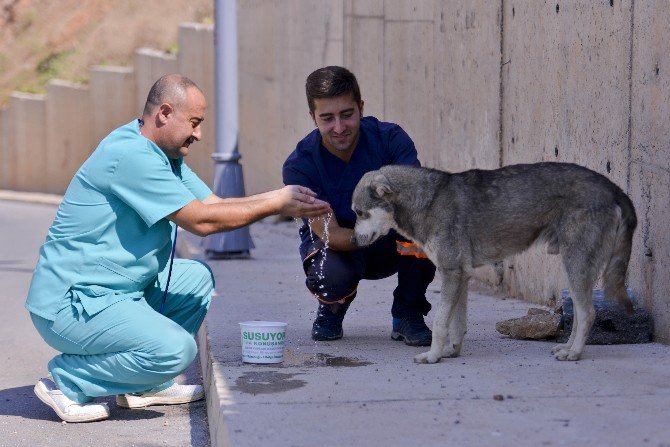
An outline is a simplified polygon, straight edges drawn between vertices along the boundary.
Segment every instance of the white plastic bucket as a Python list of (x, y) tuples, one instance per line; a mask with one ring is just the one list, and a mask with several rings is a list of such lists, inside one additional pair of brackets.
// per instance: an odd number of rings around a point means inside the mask
[(281, 363), (283, 359), (287, 323), (280, 322), (258, 321), (247, 321), (240, 323), (242, 348), (242, 360), (246, 363)]

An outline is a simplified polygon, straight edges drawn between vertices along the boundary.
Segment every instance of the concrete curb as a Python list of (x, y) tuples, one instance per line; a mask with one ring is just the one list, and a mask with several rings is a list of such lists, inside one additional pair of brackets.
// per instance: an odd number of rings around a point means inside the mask
[(63, 195), (41, 193), (6, 190), (0, 190), (0, 200), (17, 201), (53, 205), (58, 205), (62, 202)]
[(225, 396), (229, 394), (223, 375), (214, 359), (211, 348), (209, 332), (207, 326), (207, 320), (205, 320), (202, 325), (197, 335), (197, 340), (199, 348), (200, 362), (202, 370), (203, 383), (206, 393), (206, 406), (210, 437), (210, 442), (212, 447), (227, 447), (233, 445), (230, 441), (229, 432), (222, 410), (224, 404)]
[[(206, 318), (197, 334), (196, 340), (199, 348), (200, 363), (202, 371), (203, 385), (206, 392), (206, 406), (210, 437), (211, 447), (228, 447), (232, 445), (227, 424), (222, 410), (226, 398), (230, 393), (225, 384), (225, 380), (214, 357), (211, 344), (207, 318)], [(176, 249), (176, 256), (189, 259), (200, 258), (204, 256), (202, 250), (185, 237), (184, 232), (180, 232)]]

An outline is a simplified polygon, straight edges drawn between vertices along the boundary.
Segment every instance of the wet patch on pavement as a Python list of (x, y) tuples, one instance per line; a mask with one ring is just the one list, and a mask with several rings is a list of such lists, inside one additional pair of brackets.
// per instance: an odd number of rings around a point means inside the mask
[(243, 373), (235, 382), (235, 386), (231, 387), (232, 390), (236, 390), (244, 393), (257, 395), (258, 394), (269, 394), (283, 392), (303, 387), (308, 382), (292, 378), (299, 374), (283, 373), (275, 371), (253, 371)]
[(297, 366), (302, 367), (358, 367), (370, 365), (373, 363), (350, 357), (333, 356), (321, 353), (297, 353), (289, 350), (285, 350), (283, 366), (293, 367)]

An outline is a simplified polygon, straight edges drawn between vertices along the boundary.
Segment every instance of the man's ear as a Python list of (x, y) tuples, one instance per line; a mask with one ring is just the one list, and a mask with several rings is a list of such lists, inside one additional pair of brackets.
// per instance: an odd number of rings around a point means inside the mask
[(317, 125), (315, 117), (314, 112), (310, 111), (309, 114), (315, 126), (318, 127), (318, 125)]
[(174, 113), (174, 108), (168, 103), (164, 103), (159, 106), (158, 113), (158, 119), (161, 124), (166, 124), (168, 119), (170, 115)]
[(387, 179), (383, 174), (380, 173), (375, 175), (370, 184), (370, 187), (373, 195), (378, 198), (382, 198), (389, 195), (394, 193), (394, 191)]

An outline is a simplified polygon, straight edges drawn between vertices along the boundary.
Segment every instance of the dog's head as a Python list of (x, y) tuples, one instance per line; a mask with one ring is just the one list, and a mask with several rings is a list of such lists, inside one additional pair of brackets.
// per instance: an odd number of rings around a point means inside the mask
[(352, 238), (353, 243), (360, 246), (369, 245), (387, 233), (396, 226), (393, 214), (393, 207), (391, 201), (396, 194), (393, 187), (384, 173), (378, 170), (366, 173), (361, 179), (353, 192), (352, 207), (357, 217)]

